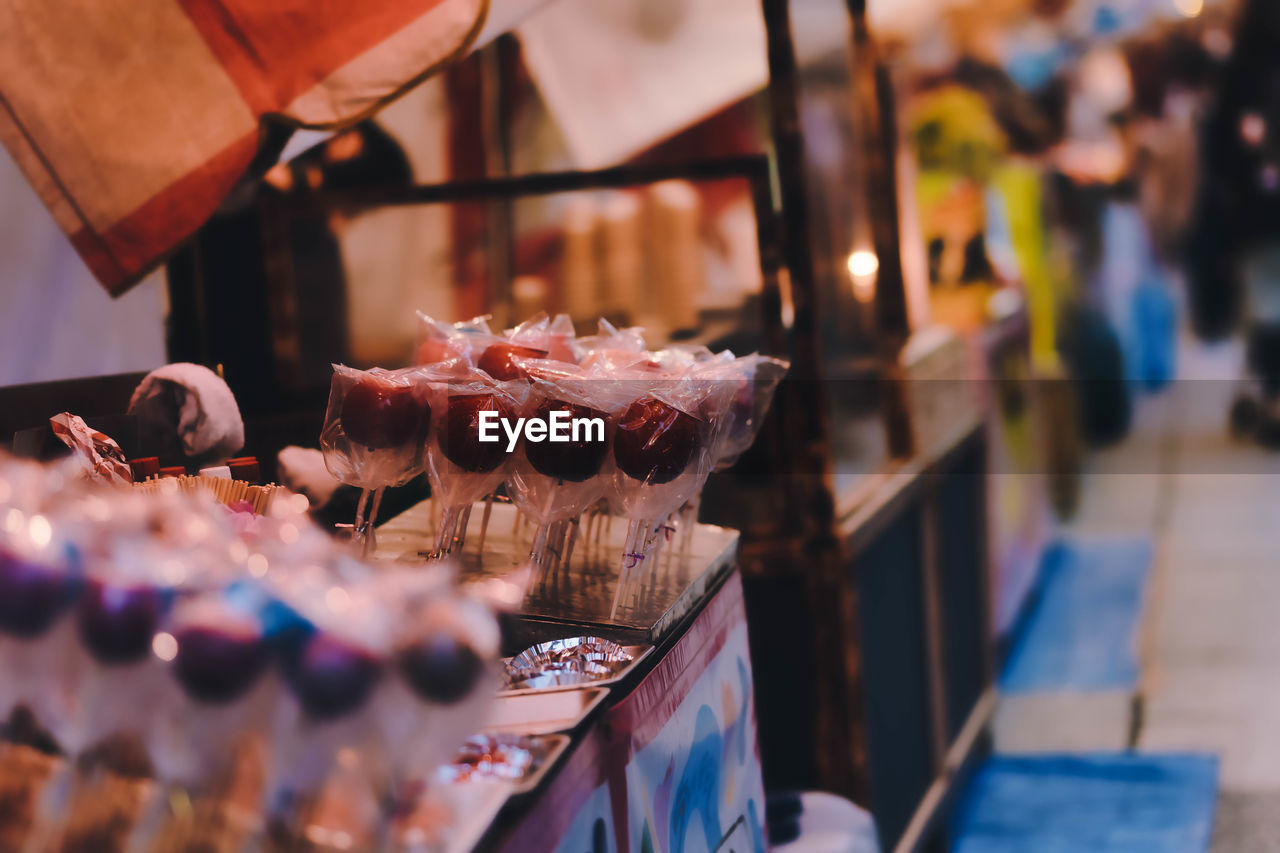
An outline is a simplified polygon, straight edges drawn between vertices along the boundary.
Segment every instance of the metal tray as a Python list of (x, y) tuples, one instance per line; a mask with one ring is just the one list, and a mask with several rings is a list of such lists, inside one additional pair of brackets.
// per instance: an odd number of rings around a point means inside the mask
[(556, 764), (571, 743), (571, 738), (564, 734), (542, 735), (521, 735), (501, 733), (484, 733), (484, 737), (492, 738), (502, 744), (519, 747), (530, 752), (531, 764), (524, 774), (517, 778), (488, 777), (481, 775), (467, 779), (452, 779), (448, 764), (437, 771), (438, 777), (446, 784), (462, 785), (471, 784), (482, 784), (496, 781), (510, 786), (512, 795), (524, 794), (537, 788), (550, 769)]
[(574, 729), (595, 710), (610, 691), (607, 687), (591, 686), (573, 689), (549, 691), (516, 691), (499, 694), (492, 707), (488, 719), (480, 728), (483, 732), (533, 735), (546, 735), (568, 732)]
[(428, 788), (416, 811), (423, 816), (423, 824), (411, 819), (413, 828), (401, 827), (390, 849), (416, 853), (468, 853), (476, 847), (513, 794), (513, 783), (501, 780), (472, 783), (433, 785)]
[[(619, 682), (625, 678), (644, 660), (652, 653), (655, 647), (650, 645), (630, 645), (622, 647), (631, 655), (631, 660), (613, 675), (580, 684), (552, 685), (538, 687), (518, 686), (514, 687), (506, 686), (499, 691), (499, 696), (523, 695), (578, 690), (609, 686)], [(504, 658), (504, 664), (509, 663), (512, 658)]]

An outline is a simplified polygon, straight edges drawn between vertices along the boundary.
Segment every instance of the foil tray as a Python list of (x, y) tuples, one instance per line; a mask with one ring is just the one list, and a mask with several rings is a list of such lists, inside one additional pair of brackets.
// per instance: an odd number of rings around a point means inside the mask
[(467, 853), (474, 850), (513, 794), (513, 785), (502, 781), (488, 781), (471, 784), (449, 784), (433, 785), (428, 788), (417, 808), (420, 819), (411, 819), (412, 826), (401, 828), (388, 849), (409, 853)]
[(573, 730), (599, 706), (609, 692), (608, 687), (592, 686), (583, 688), (549, 691), (517, 691), (499, 694), (492, 707), (486, 721), (480, 728), (483, 732), (524, 735), (545, 735), (565, 733)]
[[(509, 679), (498, 695), (538, 693), (610, 686), (624, 679), (644, 660), (654, 651), (654, 645), (627, 645), (619, 648), (628, 658), (624, 661), (610, 661), (607, 671), (597, 674), (573, 672), (557, 677), (513, 683)], [(541, 652), (559, 650), (562, 645), (589, 638), (572, 638), (537, 644), (515, 657), (504, 659), (504, 665), (508, 672), (514, 667), (527, 666), (536, 666), (535, 660)]]
[[(515, 778), (502, 776), (490, 777), (480, 773), (467, 777), (460, 778), (455, 768), (466, 763), (456, 760), (453, 764), (442, 766), (437, 773), (439, 779), (448, 783), (461, 785), (483, 783), (496, 780), (510, 787), (512, 795), (520, 795), (536, 789), (548, 772), (564, 754), (572, 740), (566, 734), (542, 735), (520, 735), (497, 733), (484, 733), (473, 737), (469, 742), (476, 739), (491, 739), (501, 746), (518, 748), (525, 751), (529, 758), (529, 765)], [(468, 751), (464, 748), (459, 754), (459, 759)]]

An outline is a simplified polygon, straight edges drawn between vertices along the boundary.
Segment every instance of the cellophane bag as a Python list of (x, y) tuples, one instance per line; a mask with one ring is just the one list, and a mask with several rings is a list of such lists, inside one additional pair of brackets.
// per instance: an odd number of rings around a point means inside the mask
[(425, 368), (359, 370), (335, 364), (330, 396), (320, 443), (328, 470), (343, 483), (365, 489), (402, 485), (423, 471), (423, 451), (434, 417), (430, 400), (430, 372)]
[(523, 438), (508, 468), (507, 493), (521, 510), (541, 524), (578, 516), (605, 494), (612, 467), (612, 441), (618, 416), (633, 399), (628, 383), (618, 381), (607, 372), (547, 360), (522, 363), (532, 382), (528, 416), (548, 423), (549, 433), (557, 412), (566, 412), (568, 441), (552, 442), (550, 434), (539, 443)]

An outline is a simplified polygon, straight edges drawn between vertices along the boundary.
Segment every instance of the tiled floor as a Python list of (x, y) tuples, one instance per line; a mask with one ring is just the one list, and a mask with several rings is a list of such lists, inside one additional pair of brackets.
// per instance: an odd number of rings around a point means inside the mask
[(1215, 853), (1250, 853), (1280, 849), (1280, 454), (1230, 439), (1225, 425), (1238, 371), (1238, 348), (1183, 347), (1178, 384), (1140, 404), (1132, 433), (1121, 446), (1097, 454), (1090, 462), (1080, 514), (1062, 532), (1072, 536), (1152, 534), (1157, 553), (1144, 604), (1139, 718), (1127, 720), (1116, 697), (1075, 697), (1055, 703), (1044, 699), (1030, 714), (1019, 714), (1016, 707), (1003, 708), (997, 720), (997, 740), (1020, 749), (1055, 748), (1054, 731), (1070, 722), (1072, 744), (1079, 748), (1114, 748), (1135, 733), (1139, 750), (1201, 750), (1219, 754), (1221, 794), (1213, 845)]
[[(1156, 527), (1161, 552), (1146, 620), (1150, 642), (1144, 658), (1144, 719), (1137, 746), (1150, 749), (1207, 749), (1219, 753), (1221, 796), (1213, 850), (1223, 853), (1280, 850), (1280, 597), (1280, 455), (1229, 439), (1224, 418), (1233, 390), (1231, 382), (1187, 380), (1166, 422), (1172, 445), (1171, 464), (1166, 473), (1168, 508)], [(1216, 355), (1188, 348), (1188, 367), (1193, 373)]]

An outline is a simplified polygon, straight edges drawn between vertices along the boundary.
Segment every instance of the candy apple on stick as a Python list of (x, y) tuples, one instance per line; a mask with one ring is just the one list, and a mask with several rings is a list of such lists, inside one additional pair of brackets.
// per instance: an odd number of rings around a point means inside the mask
[(339, 481), (362, 488), (352, 539), (366, 555), (372, 550), (374, 525), (383, 490), (388, 486), (401, 485), (423, 470), (423, 451), (433, 420), (429, 381), (434, 369), (421, 367), (390, 371), (375, 368), (366, 372), (335, 364), (325, 425), (320, 441), (328, 469)]
[[(629, 389), (602, 370), (586, 370), (574, 365), (546, 360), (518, 362), (532, 382), (531, 417), (548, 424), (548, 434), (541, 440), (534, 440), (526, 433), (513, 460), (507, 482), (508, 492), (519, 508), (538, 523), (530, 562), (545, 570), (548, 544), (554, 526), (575, 519), (604, 495), (616, 419), (629, 402)], [(568, 548), (561, 559), (567, 563)]]
[(621, 572), (612, 612), (615, 616), (623, 588), (644, 572), (662, 541), (660, 535), (665, 517), (689, 500), (704, 484), (711, 467), (711, 455), (717, 433), (731, 398), (731, 387), (690, 368), (676, 374), (643, 366), (621, 372), (630, 388), (643, 387), (618, 418), (613, 447), (615, 470), (611, 481), (610, 503), (631, 522), (623, 551)]
[(486, 372), (456, 364), (448, 379), (433, 384), (435, 406), (441, 413), (436, 427), (426, 445), (426, 467), (433, 495), (444, 507), (443, 520), (437, 536), (435, 554), (441, 556), (461, 547), (465, 538), (467, 518), (472, 504), (490, 494), (505, 477), (508, 458), (505, 440), (481, 441), (484, 422), (499, 423), (520, 417), (528, 400), (529, 383), (523, 379), (507, 382), (495, 381)]

